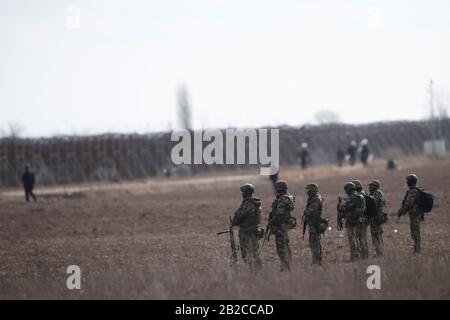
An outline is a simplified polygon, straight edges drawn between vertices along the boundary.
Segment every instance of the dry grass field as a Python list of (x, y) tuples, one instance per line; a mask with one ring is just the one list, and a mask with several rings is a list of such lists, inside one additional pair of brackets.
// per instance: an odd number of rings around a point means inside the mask
[[(40, 200), (36, 203), (25, 203), (20, 190), (0, 190), (0, 298), (38, 299), (47, 298), (89, 299), (93, 298), (184, 299), (381, 299), (450, 299), (450, 163), (447, 159), (441, 160), (416, 159), (403, 162), (403, 168), (396, 171), (384, 171), (384, 162), (365, 169), (358, 166), (353, 168), (313, 167), (302, 175), (297, 168), (282, 168), (281, 174), (290, 184), (290, 190), (297, 198), (296, 215), (299, 219), (305, 204), (305, 184), (311, 180), (319, 183), (321, 193), (325, 199), (325, 214), (330, 218), (332, 230), (328, 231), (322, 241), (324, 255), (322, 267), (311, 267), (309, 249), (306, 241), (302, 241), (300, 227), (290, 232), (293, 261), (292, 272), (281, 274), (273, 240), (266, 244), (261, 252), (264, 268), (260, 273), (250, 274), (242, 263), (234, 270), (230, 269), (228, 262), (228, 236), (216, 236), (216, 232), (226, 230), (229, 216), (234, 212), (240, 201), (239, 185), (244, 182), (252, 182), (263, 202), (264, 222), (274, 196), (269, 178), (259, 176), (253, 171), (245, 171), (245, 175), (213, 176), (103, 185), (71, 186), (35, 190)], [(435, 208), (422, 225), (423, 255), (413, 256), (407, 215), (396, 225), (394, 215), (384, 226), (385, 256), (351, 264), (345, 234), (336, 230), (335, 208), (338, 195), (343, 193), (344, 182), (358, 178), (366, 185), (375, 177), (380, 180), (387, 199), (389, 213), (393, 215), (398, 209), (405, 191), (404, 176), (412, 171), (417, 172), (422, 186), (434, 192), (436, 197)], [(67, 290), (66, 285), (66, 268), (70, 265), (80, 265), (82, 275), (81, 290)], [(371, 263), (381, 267), (381, 290), (368, 290), (366, 269)], [(374, 254), (369, 235), (370, 257)]]

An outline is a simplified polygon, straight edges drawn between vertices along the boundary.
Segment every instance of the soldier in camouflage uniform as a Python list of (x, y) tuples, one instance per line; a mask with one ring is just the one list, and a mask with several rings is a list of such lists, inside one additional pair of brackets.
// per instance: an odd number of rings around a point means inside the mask
[(377, 180), (373, 180), (369, 185), (369, 194), (375, 199), (377, 206), (378, 211), (378, 215), (369, 219), (372, 242), (376, 252), (376, 256), (383, 256), (383, 240), (382, 236), (383, 232), (382, 225), (382, 217), (384, 210), (386, 206), (386, 201), (382, 192), (380, 189), (380, 182)]
[(398, 212), (398, 218), (403, 215), (407, 213), (409, 214), (410, 222), (410, 228), (411, 236), (414, 242), (414, 254), (419, 254), (421, 250), (420, 222), (424, 220), (424, 213), (420, 210), (418, 206), (418, 202), (419, 192), (416, 187), (418, 179), (415, 174), (409, 174), (406, 178), (408, 189), (401, 207)]
[(309, 241), (309, 245), (312, 255), (312, 265), (316, 264), (320, 265), (322, 258), (322, 249), (320, 241), (321, 237), (320, 226), (322, 222), (322, 214), (323, 200), (321, 196), (318, 192), (318, 185), (315, 183), (309, 183), (306, 187), (308, 198), (306, 207), (303, 215), (304, 223), (308, 225)]
[(241, 204), (237, 211), (236, 211), (232, 220), (232, 226), (239, 226), (239, 239), (242, 259), (249, 267), (251, 271), (261, 269), (262, 263), (259, 254), (259, 241), (261, 237), (261, 229), (259, 228), (261, 219), (261, 203), (260, 199), (254, 196), (255, 189), (253, 185), (249, 184), (243, 184), (240, 189), (242, 193), (243, 199)]
[(292, 217), (291, 213), (295, 207), (295, 197), (287, 191), (288, 187), (286, 182), (282, 180), (276, 181), (276, 192), (277, 190), (276, 198), (272, 204), (272, 210), (269, 215), (268, 227), (270, 228), (270, 233), (275, 234), (276, 250), (281, 262), (281, 271), (286, 271), (290, 269), (291, 255), (289, 244), (288, 230), (295, 227), (295, 218)]
[(363, 196), (356, 191), (356, 187), (354, 183), (350, 182), (345, 184), (344, 189), (348, 196), (349, 197), (345, 199), (339, 198), (338, 210), (340, 215), (342, 212), (342, 217), (338, 216), (338, 226), (340, 229), (341, 218), (345, 219), (345, 226), (349, 243), (350, 251), (350, 260), (353, 261), (357, 260), (359, 256), (358, 246), (357, 242), (358, 236), (357, 231), (359, 218), (364, 215), (365, 207), (365, 201)]
[[(364, 209), (363, 214), (359, 217), (358, 221), (357, 230), (357, 237), (358, 241), (357, 241), (359, 253), (359, 257), (362, 259), (368, 259), (368, 247), (367, 238), (368, 218), (367, 214)], [(364, 196), (368, 194), (363, 190), (361, 182), (357, 180), (352, 181), (356, 188), (356, 190), (363, 198), (365, 203)]]

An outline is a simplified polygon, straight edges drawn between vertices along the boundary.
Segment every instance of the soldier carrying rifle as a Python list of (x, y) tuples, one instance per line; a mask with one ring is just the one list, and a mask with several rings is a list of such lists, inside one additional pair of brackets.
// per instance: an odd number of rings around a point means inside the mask
[(286, 181), (280, 180), (276, 182), (276, 190), (277, 192), (276, 197), (272, 204), (272, 210), (269, 215), (268, 229), (270, 233), (275, 235), (276, 246), (276, 250), (281, 262), (281, 271), (286, 271), (290, 270), (291, 254), (289, 243), (288, 231), (296, 226), (296, 221), (292, 214), (295, 207), (295, 197), (288, 192), (288, 186)]
[(321, 265), (322, 257), (322, 249), (320, 241), (321, 239), (321, 234), (324, 233), (326, 228), (328, 224), (328, 221), (322, 217), (323, 202), (324, 200), (318, 192), (318, 185), (315, 183), (309, 183), (306, 187), (308, 198), (306, 207), (304, 211), (303, 218), (303, 238), (307, 226), (309, 226), (308, 230), (309, 238), (309, 246), (311, 251), (312, 257), (312, 265)]
[(261, 216), (261, 203), (260, 199), (254, 196), (255, 189), (252, 184), (247, 183), (241, 186), (240, 189), (243, 199), (240, 206), (234, 215), (230, 222), (230, 229), (234, 226), (239, 226), (239, 240), (241, 252), (241, 256), (243, 260), (249, 267), (252, 271), (262, 269), (262, 262), (259, 256), (259, 240), (263, 237), (264, 231), (260, 228)]

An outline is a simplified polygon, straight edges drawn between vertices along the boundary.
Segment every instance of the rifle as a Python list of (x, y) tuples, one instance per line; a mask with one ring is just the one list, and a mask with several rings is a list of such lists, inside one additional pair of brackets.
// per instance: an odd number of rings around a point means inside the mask
[(234, 233), (233, 229), (232, 220), (231, 215), (230, 218), (230, 223), (229, 230), (216, 233), (219, 235), (227, 233), (230, 235), (230, 245), (231, 251), (229, 259), (230, 259), (230, 265), (232, 265), (233, 266), (237, 264), (237, 249), (235, 244)]
[(273, 210), (269, 214), (268, 220), (265, 232), (265, 235), (262, 243), (262, 247), (263, 247), (265, 242), (268, 241), (270, 241), (270, 236), (272, 232), (272, 230), (270, 226), (270, 222), (272, 215)]
[(271, 229), (269, 224), (267, 224), (265, 235), (262, 243), (262, 247), (263, 247), (265, 242), (270, 240), (270, 236), (272, 231), (272, 229)]
[[(401, 205), (402, 209), (405, 205), (406, 200), (408, 195), (408, 193), (405, 194), (407, 195), (405, 195), (403, 200), (402, 201), (402, 207)], [(398, 217), (396, 221), (397, 225), (399, 223), (401, 215), (398, 215)]]
[(302, 219), (303, 227), (302, 240), (304, 240), (306, 230), (307, 224), (307, 222), (304, 215), (303, 214)]
[(343, 228), (343, 219), (344, 221), (343, 213), (340, 208), (340, 206), (343, 200), (342, 197), (338, 197), (337, 212), (337, 228), (340, 232)]

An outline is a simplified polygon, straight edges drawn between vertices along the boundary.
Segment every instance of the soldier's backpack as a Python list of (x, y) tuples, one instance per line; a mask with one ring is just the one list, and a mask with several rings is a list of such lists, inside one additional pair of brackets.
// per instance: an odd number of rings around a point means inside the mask
[(415, 188), (419, 191), (418, 207), (422, 212), (426, 213), (430, 212), (433, 208), (434, 202), (434, 195), (430, 192), (426, 191), (422, 188), (418, 187)]
[[(344, 211), (344, 215), (346, 224), (353, 225), (357, 225), (359, 220), (361, 216), (365, 211), (364, 197), (363, 196), (358, 194), (357, 198), (359, 203), (355, 203), (359, 206), (354, 208), (354, 210), (348, 211)], [(348, 202), (348, 200), (353, 201), (353, 199), (347, 199)]]
[[(277, 224), (283, 223), (288, 229), (294, 229), (297, 225), (297, 221), (294, 215), (293, 216), (293, 212), (295, 205), (295, 197), (291, 195), (284, 195), (281, 197), (284, 197), (288, 199), (292, 204), (292, 210), (288, 212), (289, 213), (285, 216), (281, 217), (274, 217), (274, 222)], [(273, 210), (276, 206), (279, 200), (278, 196), (277, 199), (273, 202), (272, 207)], [(269, 216), (269, 220), (270, 218), (272, 214), (272, 212)]]
[(376, 222), (380, 224), (383, 224), (387, 222), (388, 220), (388, 214), (384, 212), (381, 212), (375, 219)]
[[(293, 209), (292, 207), (292, 211), (289, 212), (288, 217), (286, 223), (288, 229), (294, 229), (297, 225), (297, 221), (293, 213)], [(295, 197), (291, 195), (287, 196), (292, 203), (294, 208), (295, 206)]]
[(372, 196), (364, 194), (364, 196), (366, 207), (366, 213), (369, 218), (373, 218), (377, 217), (379, 213), (376, 201)]

